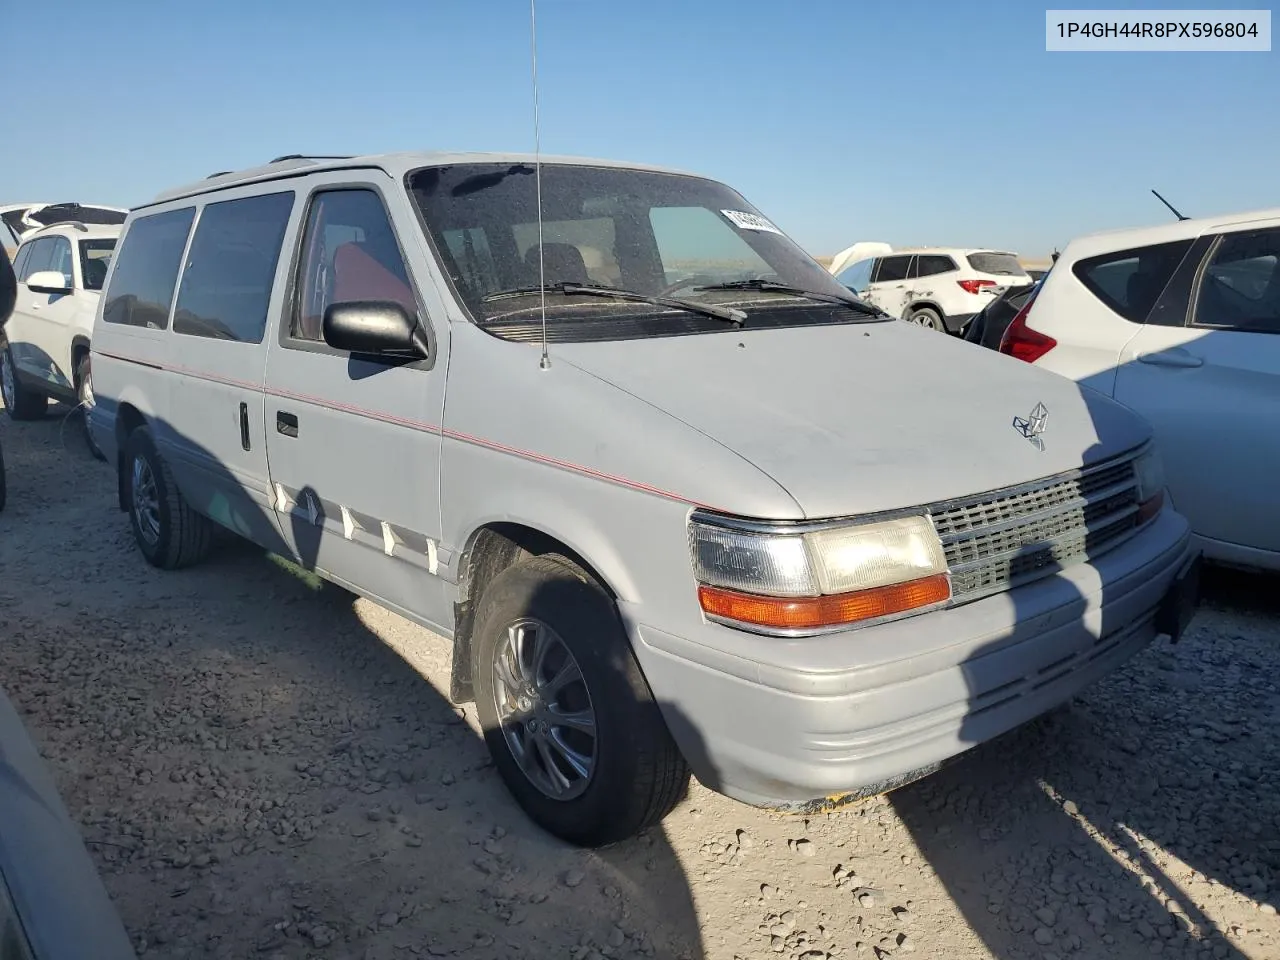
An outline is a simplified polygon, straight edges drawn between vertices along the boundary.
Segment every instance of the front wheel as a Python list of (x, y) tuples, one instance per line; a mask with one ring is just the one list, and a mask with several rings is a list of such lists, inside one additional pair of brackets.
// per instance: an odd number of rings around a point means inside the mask
[(19, 381), (10, 346), (6, 344), (0, 355), (0, 390), (6, 411), (11, 418), (18, 421), (39, 419), (44, 416), (47, 409), (48, 401), (46, 396), (27, 388)]
[(523, 560), (500, 573), (481, 595), (472, 637), (477, 710), (493, 761), (511, 794), (535, 822), (557, 837), (581, 846), (596, 847), (625, 839), (660, 821), (678, 802), (688, 784), (688, 768), (675, 745), (631, 649), (611, 597), (581, 569), (563, 557), (546, 555)]
[(95, 402), (92, 383), (92, 376), (89, 355), (85, 353), (76, 364), (76, 384), (84, 438), (89, 451), (96, 459), (105, 461), (105, 456), (94, 439), (90, 427), (90, 414)]
[(178, 489), (167, 464), (159, 454), (148, 427), (138, 427), (129, 437), (125, 445), (122, 464), (125, 493), (135, 539), (146, 560), (160, 569), (172, 570), (194, 564), (208, 554), (212, 541), (212, 523), (189, 506)]

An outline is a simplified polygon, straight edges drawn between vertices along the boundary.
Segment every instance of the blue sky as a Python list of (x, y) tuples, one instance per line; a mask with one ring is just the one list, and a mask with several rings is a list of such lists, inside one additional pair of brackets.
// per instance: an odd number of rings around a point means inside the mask
[[(538, 10), (543, 150), (673, 165), (726, 180), (815, 254), (833, 253), (854, 240), (1004, 247), (1037, 257), (1083, 232), (1164, 221), (1168, 215), (1148, 191), (1154, 186), (1188, 214), (1208, 214), (1280, 204), (1280, 129), (1273, 118), (1280, 87), (1280, 54), (1051, 54), (1044, 51), (1044, 3), (927, 3), (904, 0), (786, 3), (775, 0), (540, 0)], [(153, 0), (66, 0), (56, 5), (0, 0), (0, 31), (27, 70), (10, 70), (0, 112), (0, 201), (81, 199), (129, 206), (173, 185), (292, 152), (358, 153), (408, 149), (533, 149), (527, 0), (229, 0), (207, 4)], [(72, 50), (85, 53), (84, 66), (73, 70)], [(42, 36), (54, 52), (41, 61)]]

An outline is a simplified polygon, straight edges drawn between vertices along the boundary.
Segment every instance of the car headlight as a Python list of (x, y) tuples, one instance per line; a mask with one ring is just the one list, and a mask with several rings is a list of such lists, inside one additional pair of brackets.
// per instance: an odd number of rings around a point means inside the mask
[(1136, 459), (1134, 464), (1139, 504), (1138, 521), (1142, 524), (1154, 518), (1162, 509), (1166, 495), (1165, 477), (1161, 456), (1154, 450), (1150, 450)]
[(713, 619), (766, 632), (798, 633), (813, 632), (902, 613), (946, 602), (952, 596), (944, 550), (931, 521), (923, 515), (874, 522), (827, 525), (806, 529), (745, 523), (696, 512), (689, 525), (690, 546), (702, 610)]

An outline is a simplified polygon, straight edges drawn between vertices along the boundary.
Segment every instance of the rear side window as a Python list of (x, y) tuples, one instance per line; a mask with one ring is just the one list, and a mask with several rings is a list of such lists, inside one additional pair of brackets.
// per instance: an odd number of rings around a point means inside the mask
[(108, 270), (111, 256), (117, 242), (113, 239), (95, 239), (79, 241), (79, 252), (81, 271), (84, 289), (94, 291), (100, 291), (104, 284)]
[(1224, 235), (1203, 272), (1194, 318), (1195, 325), (1255, 332), (1280, 333), (1280, 230), (1271, 229)]
[(908, 267), (912, 258), (908, 256), (893, 256), (883, 258), (880, 262), (880, 266), (875, 278), (875, 282), (892, 282), (906, 279)]
[(178, 271), (195, 211), (193, 206), (137, 218), (128, 229), (116, 257), (116, 264), (107, 293), (102, 315), (104, 322), (160, 329), (166, 328)]
[(262, 342), (270, 297), (284, 235), (294, 201), (294, 193), (284, 192), (207, 204), (201, 213), (187, 259), (174, 314), (175, 333), (250, 343)]
[(1143, 324), (1193, 242), (1189, 239), (1110, 253), (1078, 261), (1072, 268), (1074, 274), (1091, 293), (1119, 315), (1132, 322)]
[(922, 278), (942, 274), (957, 269), (956, 265), (949, 256), (937, 255), (923, 255), (918, 258), (918, 265), (917, 276)]
[(1002, 276), (1027, 277), (1027, 275), (1014, 254), (999, 252), (969, 253), (966, 258), (970, 267), (978, 272)]

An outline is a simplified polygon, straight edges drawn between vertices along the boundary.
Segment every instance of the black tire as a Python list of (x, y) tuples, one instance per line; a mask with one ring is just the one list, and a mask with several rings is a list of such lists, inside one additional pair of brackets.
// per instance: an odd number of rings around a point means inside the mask
[[(168, 466), (158, 452), (148, 427), (137, 427), (127, 439), (120, 469), (124, 471), (122, 482), (135, 539), (146, 560), (152, 565), (165, 570), (174, 570), (192, 565), (203, 559), (211, 548), (213, 531), (211, 522), (191, 508), (179, 492)], [(141, 480), (144, 493), (148, 476), (154, 489), (155, 532), (152, 536), (149, 522), (143, 518), (135, 480)], [(140, 478), (133, 467), (139, 462), (145, 465), (145, 471)]]
[[(683, 796), (689, 777), (688, 767), (672, 739), (628, 641), (610, 596), (577, 566), (561, 556), (546, 555), (524, 559), (500, 573), (480, 596), (472, 637), (473, 665), (477, 710), (486, 741), (498, 771), (512, 795), (534, 821), (550, 833), (578, 846), (597, 847), (623, 840), (661, 821)], [(584, 790), (572, 799), (554, 799), (537, 786), (522, 769), (500, 723), (495, 693), (494, 662), (510, 626), (529, 617), (551, 627), (576, 661), (595, 721), (594, 764)]]
[(19, 381), (9, 345), (5, 344), (3, 352), (0, 356), (0, 362), (4, 369), (0, 371), (0, 376), (4, 382), (3, 394), (4, 406), (10, 417), (17, 421), (28, 421), (42, 418), (47, 410), (48, 397), (26, 387)]
[(929, 307), (917, 307), (910, 311), (906, 317), (907, 321), (944, 333), (948, 332), (944, 320), (938, 311)]
[(89, 421), (89, 411), (92, 405), (92, 382), (89, 353), (85, 353), (81, 356), (76, 365), (75, 373), (77, 396), (79, 402), (83, 435), (87, 446), (91, 454), (100, 461), (105, 461), (106, 457), (94, 439), (90, 430)]

